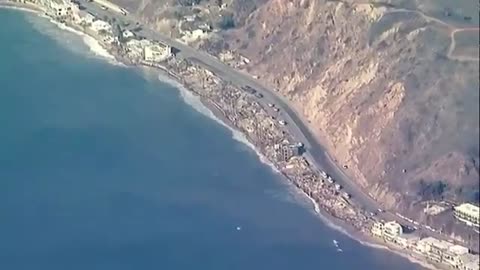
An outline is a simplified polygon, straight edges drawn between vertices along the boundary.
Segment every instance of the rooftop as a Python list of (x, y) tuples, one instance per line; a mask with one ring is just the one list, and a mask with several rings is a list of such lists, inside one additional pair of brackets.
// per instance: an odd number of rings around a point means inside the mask
[(432, 237), (427, 237), (422, 239), (418, 242), (423, 242), (440, 249), (450, 249), (454, 244)]
[(470, 203), (465, 203), (455, 207), (455, 210), (469, 215), (476, 215), (476, 216), (480, 215), (480, 210), (479, 206), (474, 205)]

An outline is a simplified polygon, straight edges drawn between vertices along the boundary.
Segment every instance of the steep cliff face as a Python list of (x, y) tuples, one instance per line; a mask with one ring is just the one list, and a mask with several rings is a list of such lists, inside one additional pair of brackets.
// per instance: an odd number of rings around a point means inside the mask
[[(408, 208), (417, 201), (431, 199), (478, 200), (479, 158), (479, 101), (478, 60), (478, 42), (471, 49), (477, 53), (459, 56), (455, 54), (455, 24), (436, 20), (421, 12), (379, 5), (311, 0), (269, 0), (247, 17), (242, 28), (225, 33), (225, 43), (250, 58), (249, 72), (260, 76), (262, 80), (288, 98), (322, 143), (327, 145), (338, 162), (349, 167), (347, 171), (354, 179), (387, 207)], [(478, 31), (469, 35), (478, 36)]]

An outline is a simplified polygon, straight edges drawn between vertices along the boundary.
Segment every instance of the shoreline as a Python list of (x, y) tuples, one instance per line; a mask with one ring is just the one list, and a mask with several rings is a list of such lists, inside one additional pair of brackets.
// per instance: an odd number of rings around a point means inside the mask
[[(256, 153), (260, 161), (274, 170), (275, 173), (279, 173), (281, 177), (286, 179), (288, 186), (292, 188), (298, 194), (307, 199), (312, 203), (312, 207), (315, 214), (327, 226), (343, 234), (362, 245), (372, 248), (387, 250), (408, 260), (424, 268), (434, 269), (438, 269), (436, 266), (416, 258), (412, 255), (392, 246), (387, 243), (356, 229), (351, 225), (344, 221), (330, 214), (320, 207), (318, 203), (302, 189), (296, 186), (289, 180), (287, 176), (278, 170), (273, 163), (268, 160), (248, 139), (247, 136), (236, 128), (227, 117), (223, 111), (212, 101), (200, 95), (195, 91), (180, 81), (169, 76), (166, 71), (158, 68), (141, 65), (132, 65), (123, 63), (105, 49), (95, 38), (80, 30), (56, 21), (43, 14), (45, 11), (38, 6), (31, 4), (6, 1), (0, 0), (0, 8), (4, 8), (32, 13), (47, 19), (61, 30), (68, 31), (83, 38), (83, 42), (87, 45), (92, 53), (113, 65), (120, 65), (125, 67), (142, 68), (146, 68), (156, 72), (161, 71), (156, 78), (162, 82), (170, 85), (178, 90), (182, 100), (198, 112), (203, 114), (225, 127), (232, 133), (232, 138), (244, 144)], [(85, 38), (93, 40), (111, 57), (97, 54), (87, 42)], [(200, 104), (194, 104), (190, 103), (198, 101)], [(204, 107), (198, 108), (199, 105)]]

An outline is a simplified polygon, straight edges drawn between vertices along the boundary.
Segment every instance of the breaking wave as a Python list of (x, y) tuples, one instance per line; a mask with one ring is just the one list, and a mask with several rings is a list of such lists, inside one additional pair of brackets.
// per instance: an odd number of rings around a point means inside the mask
[[(37, 13), (38, 17), (48, 20), (48, 22), (54, 25), (59, 29), (67, 32), (72, 33), (80, 37), (83, 43), (88, 49), (91, 54), (106, 61), (111, 64), (119, 66), (125, 66), (124, 64), (116, 60), (114, 56), (107, 51), (96, 39), (91, 36), (86, 34), (83, 32), (59, 22), (41, 13)], [(42, 23), (38, 20), (28, 15), (27, 19), (37, 30), (50, 36), (64, 45), (67, 44), (69, 49), (75, 49), (75, 42), (56, 31), (44, 23)]]
[(247, 146), (253, 150), (259, 158), (262, 163), (268, 166), (276, 173), (281, 173), (264, 155), (259, 152), (256, 148), (247, 138), (244, 134), (225, 123), (216, 116), (208, 107), (204, 105), (199, 97), (195, 95), (190, 91), (185, 88), (182, 84), (162, 74), (161, 73), (158, 77), (161, 81), (169, 84), (173, 86), (178, 89), (183, 100), (187, 104), (200, 113), (206, 116), (220, 124), (230, 130), (232, 134), (232, 138), (237, 141)]

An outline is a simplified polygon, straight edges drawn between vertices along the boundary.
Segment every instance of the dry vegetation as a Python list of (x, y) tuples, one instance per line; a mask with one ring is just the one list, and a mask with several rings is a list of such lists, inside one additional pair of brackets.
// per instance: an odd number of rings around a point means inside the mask
[[(454, 15), (447, 5), (452, 4), (433, 1), (418, 3), (414, 0), (394, 1), (372, 4), (367, 1), (275, 0), (202, 0), (194, 7), (188, 6), (189, 1), (173, 0), (114, 0), (166, 33), (177, 26), (179, 18), (192, 12), (203, 15), (202, 19), (217, 23), (221, 15), (233, 15), (234, 29), (230, 29), (208, 43), (209, 50), (228, 48), (236, 50), (251, 59), (248, 71), (261, 77), (264, 83), (281, 92), (308, 123), (310, 128), (338, 161), (349, 166), (348, 173), (386, 207), (398, 208), (408, 211), (421, 201), (428, 200), (478, 201), (479, 191), (479, 78), (479, 63), (470, 59), (478, 56), (478, 32), (474, 32), (473, 43), (466, 33), (458, 33), (458, 48), (451, 48), (451, 34), (455, 28), (478, 24), (478, 6), (473, 9), (465, 7), (465, 15), (456, 7)], [(226, 9), (219, 9), (219, 4), (226, 4)], [(443, 13), (445, 21), (437, 20)]]

